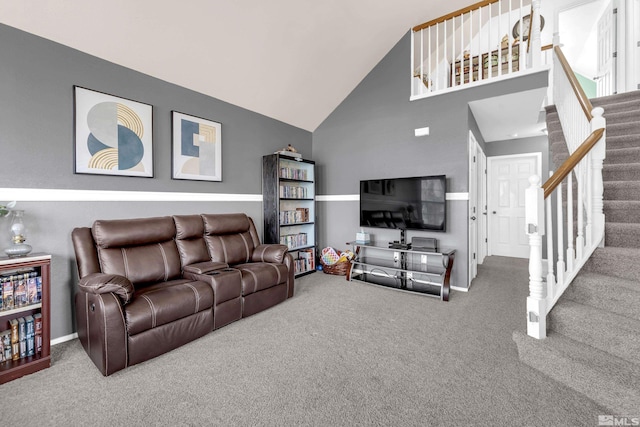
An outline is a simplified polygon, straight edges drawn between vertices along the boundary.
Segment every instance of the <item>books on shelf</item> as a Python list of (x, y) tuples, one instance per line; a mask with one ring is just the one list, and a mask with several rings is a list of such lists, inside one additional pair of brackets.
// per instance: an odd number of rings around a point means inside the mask
[[(40, 312), (8, 320), (9, 329), (5, 331), (0, 331), (0, 363), (33, 356), (42, 352), (42, 316)], [(38, 269), (31, 268), (5, 272), (0, 275), (0, 312), (12, 310), (37, 304), (42, 302), (42, 278)], [(38, 338), (40, 344), (37, 346)]]
[(280, 167), (279, 174), (280, 178), (290, 179), (305, 180), (309, 180), (308, 171), (305, 169), (289, 167)]
[(281, 185), (279, 188), (279, 192), (280, 198), (301, 199), (306, 199), (310, 198), (308, 189), (306, 187), (298, 186)]
[(13, 309), (40, 303), (42, 298), (42, 278), (36, 270), (29, 270), (27, 271), (21, 271), (6, 273), (0, 275), (0, 311)]
[(40, 312), (35, 314), (9, 320), (10, 329), (0, 333), (0, 363), (30, 357), (42, 353), (42, 316)]
[(42, 313), (37, 313), (33, 315), (34, 321), (34, 338), (35, 354), (41, 354), (42, 350), (43, 339), (42, 336), (43, 330)]
[(307, 245), (307, 233), (296, 233), (298, 234), (280, 235), (280, 244), (286, 245), (290, 250)]
[(297, 208), (294, 210), (281, 211), (279, 215), (280, 216), (279, 220), (281, 225), (285, 225), (292, 224), (309, 222), (309, 208)]
[(12, 360), (11, 333), (11, 329), (1, 332), (0, 333), (0, 362), (9, 361), (7, 360)]
[(314, 270), (315, 268), (315, 264), (314, 249), (310, 248), (308, 249), (304, 249), (297, 252), (297, 257), (294, 261), (294, 271), (296, 274)]

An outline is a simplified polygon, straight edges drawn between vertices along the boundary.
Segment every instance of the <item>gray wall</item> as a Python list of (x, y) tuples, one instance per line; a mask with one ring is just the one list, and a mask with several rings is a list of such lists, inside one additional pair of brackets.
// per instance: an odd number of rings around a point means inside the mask
[[(468, 192), (468, 165), (467, 146), (469, 129), (478, 125), (470, 124), (468, 102), (475, 100), (547, 86), (547, 71), (410, 102), (410, 87), (408, 68), (410, 61), (410, 35), (408, 32), (386, 56), (318, 128), (313, 134), (313, 157), (319, 166), (319, 195), (350, 195), (359, 194), (359, 180), (396, 177), (446, 174), (449, 193)], [(358, 228), (358, 201), (327, 201), (318, 203), (319, 246), (333, 246), (343, 250), (346, 241), (353, 239)], [(421, 235), (438, 238), (442, 246), (457, 248), (452, 285), (467, 287), (467, 201), (449, 201), (447, 207), (447, 233), (408, 232), (408, 236)], [(397, 231), (369, 229), (379, 241), (396, 240), (400, 237)], [(430, 126), (430, 136), (415, 138), (413, 129)]]
[[(311, 156), (312, 136), (309, 132), (230, 104), (140, 73), (4, 25), (0, 24), (0, 151), (3, 160), (0, 175), (0, 204), (7, 201), (2, 188), (33, 188), (87, 190), (120, 190), (186, 193), (213, 193), (251, 196), (261, 194), (261, 157), (291, 143), (307, 158)], [(107, 202), (69, 201), (63, 198), (51, 201), (20, 201), (17, 206), (26, 210), (25, 216), (29, 232), (28, 243), (34, 247), (34, 251), (52, 253), (52, 338), (62, 337), (75, 331), (72, 309), (72, 298), (76, 281), (75, 260), (70, 239), (71, 230), (77, 226), (89, 226), (96, 219), (141, 217), (192, 213), (245, 212), (253, 217), (259, 232), (262, 228), (262, 204), (258, 201), (232, 201), (206, 202), (194, 196), (194, 201)], [(73, 173), (73, 85), (80, 86), (153, 105), (154, 178), (114, 177), (91, 175), (77, 175)], [(171, 180), (171, 113), (172, 109), (222, 123), (223, 182)], [(7, 218), (0, 220), (0, 250), (8, 245)]]
[(510, 155), (526, 153), (541, 153), (542, 157), (541, 167), (542, 171), (541, 181), (544, 182), (549, 175), (549, 147), (548, 138), (546, 135), (533, 137), (499, 141), (493, 141), (485, 144), (485, 153), (487, 157)]

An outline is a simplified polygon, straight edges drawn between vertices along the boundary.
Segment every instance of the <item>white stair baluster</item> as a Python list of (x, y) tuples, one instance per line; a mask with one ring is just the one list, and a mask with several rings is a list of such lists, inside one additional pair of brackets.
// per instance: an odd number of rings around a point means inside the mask
[[(547, 264), (547, 275), (546, 279), (547, 285), (547, 298), (552, 300), (555, 295), (556, 285), (556, 280), (554, 274), (554, 268), (553, 264), (554, 260), (553, 237), (552, 205), (552, 197), (548, 197), (545, 202), (546, 208), (546, 220)], [(554, 172), (550, 171), (550, 176), (552, 176)]]
[(469, 83), (473, 82), (473, 26), (473, 10), (470, 10), (469, 13)]
[(570, 172), (567, 178), (567, 246), (568, 244), (567, 253), (567, 272), (573, 273), (575, 256), (573, 227), (574, 226), (573, 203), (573, 172)]
[[(605, 217), (603, 211), (603, 193), (604, 189), (602, 176), (603, 162), (606, 156), (606, 131), (600, 141), (594, 147), (591, 152), (592, 158), (592, 212), (595, 237), (601, 239), (598, 243), (599, 247), (604, 247), (605, 225)], [(592, 110), (593, 118), (591, 122), (591, 130), (593, 131), (606, 127), (606, 121), (603, 116), (604, 111), (600, 106)]]
[(502, 1), (500, 0), (498, 3), (498, 32), (497, 61), (497, 75), (500, 76), (502, 75), (502, 53), (501, 48), (502, 32)]
[[(459, 56), (455, 55), (456, 37), (455, 17), (456, 16), (452, 17), (452, 29), (453, 27), (452, 36), (452, 63), (455, 64), (456, 58), (457, 57), (461, 58), (461, 62), (464, 58), (463, 57), (463, 53), (461, 52)], [(452, 75), (451, 82), (451, 86), (456, 86), (455, 70), (454, 68)]]
[(431, 46), (431, 34), (432, 30), (430, 26), (428, 29), (427, 51), (428, 71), (428, 76), (429, 86), (428, 91), (433, 91), (433, 82), (437, 77), (437, 73), (434, 77), (434, 68), (432, 63)]
[[(443, 32), (444, 30), (443, 39), (443, 59), (446, 64), (454, 63), (455, 59), (452, 61), (448, 61), (447, 56), (448, 52), (447, 51), (447, 21), (446, 19), (443, 23)], [(445, 86), (446, 88), (446, 83)]]
[(576, 169), (578, 173), (577, 174), (577, 226), (576, 249), (576, 259), (581, 261), (584, 247), (584, 237), (583, 233), (584, 225), (584, 214), (583, 216), (584, 208), (584, 182), (583, 167), (579, 164)]
[(556, 267), (556, 274), (558, 286), (564, 289), (564, 282), (565, 264), (563, 255), (564, 251), (564, 231), (563, 212), (562, 183), (560, 183), (556, 189), (557, 197), (556, 203), (557, 207), (557, 255), (558, 257)]

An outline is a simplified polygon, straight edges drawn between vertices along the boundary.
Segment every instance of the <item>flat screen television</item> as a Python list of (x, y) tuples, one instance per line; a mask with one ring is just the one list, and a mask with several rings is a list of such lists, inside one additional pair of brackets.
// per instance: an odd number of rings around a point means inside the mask
[(432, 176), (371, 180), (360, 181), (360, 226), (365, 227), (438, 231), (442, 232), (446, 231), (446, 176), (442, 175)]

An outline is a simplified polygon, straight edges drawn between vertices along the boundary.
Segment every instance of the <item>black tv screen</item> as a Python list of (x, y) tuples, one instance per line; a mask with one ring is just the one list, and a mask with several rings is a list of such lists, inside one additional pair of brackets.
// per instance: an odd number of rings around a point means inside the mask
[(360, 226), (369, 227), (440, 231), (446, 231), (446, 175), (441, 175), (433, 176), (371, 180), (360, 181)]

